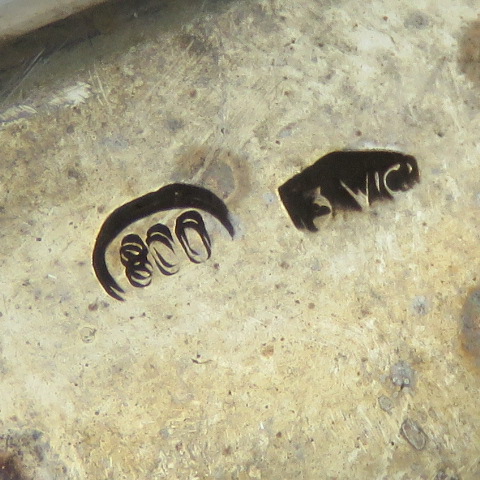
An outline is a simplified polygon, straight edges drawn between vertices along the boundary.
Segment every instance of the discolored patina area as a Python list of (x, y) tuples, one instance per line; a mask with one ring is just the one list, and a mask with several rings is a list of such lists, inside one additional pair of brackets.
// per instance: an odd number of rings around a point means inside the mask
[(466, 299), (461, 315), (461, 341), (462, 347), (466, 353), (474, 363), (476, 367), (480, 367), (480, 290), (476, 288), (470, 291)]

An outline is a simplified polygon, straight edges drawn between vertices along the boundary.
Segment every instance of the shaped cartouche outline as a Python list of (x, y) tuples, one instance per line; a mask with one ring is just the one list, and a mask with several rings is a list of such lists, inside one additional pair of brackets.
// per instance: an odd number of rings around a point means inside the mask
[(126, 228), (137, 221), (153, 214), (174, 209), (192, 208), (202, 210), (210, 214), (219, 221), (233, 239), (234, 233), (234, 228), (230, 220), (228, 209), (222, 200), (210, 191), (204, 188), (188, 184), (177, 183), (164, 186), (158, 190), (142, 196), (123, 205), (112, 212), (104, 222), (98, 234), (92, 254), (92, 265), (98, 280), (108, 295), (120, 301), (125, 300), (120, 296), (125, 292), (116, 281), (109, 270), (106, 261), (106, 253), (109, 246), (118, 235)]

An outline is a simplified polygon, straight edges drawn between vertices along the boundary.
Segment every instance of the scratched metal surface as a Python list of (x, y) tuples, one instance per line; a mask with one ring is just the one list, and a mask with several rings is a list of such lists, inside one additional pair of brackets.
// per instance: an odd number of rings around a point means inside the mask
[[(478, 285), (480, 76), (476, 1), (462, 0), (445, 8), (432, 2), (359, 2), (213, 1), (200, 2), (164, 2), (143, 14), (96, 16), (97, 35), (49, 53), (48, 58), (25, 55), (25, 74), (2, 90), (0, 189), (1, 286), (0, 336), (2, 456), (20, 452), (27, 478), (116, 479), (224, 479), (479, 478), (480, 415), (478, 410), (479, 372), (461, 347), (461, 311), (469, 290)], [(126, 303), (107, 297), (92, 272), (91, 255), (97, 233), (108, 214), (126, 202), (174, 181), (202, 185), (226, 200), (237, 233), (233, 240), (211, 221), (212, 258), (199, 265), (188, 264), (173, 278), (156, 277), (146, 289), (128, 289)], [(312, 235), (296, 230), (278, 198), (277, 187), (330, 151), (371, 147), (393, 149), (417, 157), (422, 182), (392, 202), (377, 203), (368, 211), (337, 216)], [(141, 233), (155, 221), (173, 221), (162, 216), (134, 226)], [(113, 268), (120, 269), (118, 255), (110, 254)]]

